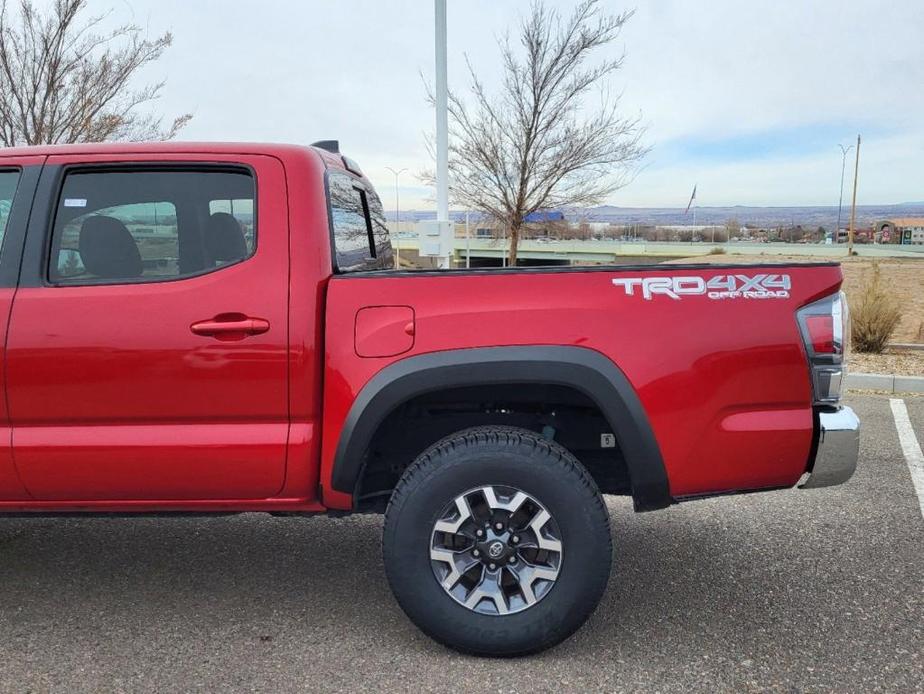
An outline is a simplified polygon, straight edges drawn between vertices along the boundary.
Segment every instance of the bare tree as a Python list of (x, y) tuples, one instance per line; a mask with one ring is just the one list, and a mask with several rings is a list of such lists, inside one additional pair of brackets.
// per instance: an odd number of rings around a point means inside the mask
[(0, 0), (0, 141), (5, 146), (121, 140), (171, 139), (189, 121), (191, 114), (180, 115), (165, 129), (157, 116), (139, 111), (139, 107), (157, 99), (164, 85), (163, 81), (132, 90), (129, 83), (140, 68), (159, 59), (172, 40), (170, 32), (149, 40), (136, 25), (127, 24), (102, 33), (97, 32), (106, 15), (99, 15), (80, 20), (88, 0), (55, 0), (49, 12), (40, 12), (30, 0), (21, 0), (15, 17), (10, 11), (6, 0)]
[[(638, 117), (622, 118), (618, 110), (619, 98), (606, 95), (605, 80), (622, 66), (623, 56), (591, 63), (594, 52), (613, 43), (632, 12), (610, 15), (601, 12), (599, 0), (584, 0), (567, 19), (536, 0), (520, 26), (517, 51), (508, 36), (500, 42), (502, 79), (498, 94), (490, 94), (469, 61), (471, 104), (457, 93), (450, 93), (450, 189), (454, 202), (482, 212), (507, 227), (510, 240), (510, 264), (516, 264), (518, 242), (525, 217), (542, 208), (599, 204), (627, 182), (631, 170), (647, 151), (640, 143), (641, 130)], [(600, 87), (600, 104), (590, 108), (590, 91)]]

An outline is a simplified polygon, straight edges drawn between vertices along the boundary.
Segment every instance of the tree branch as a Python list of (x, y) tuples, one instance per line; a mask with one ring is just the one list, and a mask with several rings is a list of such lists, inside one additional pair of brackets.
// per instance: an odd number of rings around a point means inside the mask
[[(518, 51), (507, 35), (499, 41), (503, 77), (497, 94), (490, 94), (467, 59), (470, 80), (466, 98), (451, 92), (449, 99), (450, 133), (450, 192), (454, 202), (476, 209), (511, 230), (511, 262), (515, 262), (519, 230), (529, 214), (546, 207), (597, 204), (623, 186), (648, 150), (640, 143), (643, 131), (639, 117), (626, 118), (619, 115), (619, 98), (607, 98), (606, 82), (623, 64), (624, 54), (591, 62), (599, 52), (612, 45), (633, 13), (604, 14), (600, 0), (583, 0), (566, 20), (539, 0), (535, 0), (519, 28)], [(588, 98), (592, 90), (600, 90), (601, 100), (597, 109), (588, 108)]]
[(6, 146), (119, 139), (171, 139), (190, 120), (190, 113), (174, 118), (168, 128), (163, 128), (161, 119), (138, 109), (158, 98), (164, 85), (162, 81), (133, 91), (129, 85), (141, 68), (157, 61), (173, 41), (169, 32), (150, 40), (137, 25), (124, 25), (102, 34), (95, 31), (109, 13), (93, 16), (78, 24), (81, 14), (86, 8), (87, 0), (56, 0), (48, 13), (39, 13), (31, 0), (20, 0), (16, 20), (12, 22), (7, 0), (0, 2), (0, 139)]

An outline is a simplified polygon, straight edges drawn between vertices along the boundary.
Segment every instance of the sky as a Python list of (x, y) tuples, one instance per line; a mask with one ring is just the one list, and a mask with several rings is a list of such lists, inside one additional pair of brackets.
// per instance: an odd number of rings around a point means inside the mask
[[(885, 204), (924, 200), (924, 7), (922, 0), (748, 0), (639, 0), (632, 2), (602, 0), (607, 11), (637, 10), (617, 41), (599, 54), (600, 59), (625, 53), (625, 64), (604, 87), (620, 95), (624, 115), (641, 117), (650, 152), (632, 181), (605, 202), (624, 207), (684, 207), (696, 183), (698, 205), (837, 205), (842, 159), (838, 143), (851, 144), (862, 133), (858, 204)], [(90, 0), (91, 13), (112, 9), (108, 22), (134, 22), (153, 35), (170, 29), (175, 42), (162, 59), (139, 75), (141, 81), (167, 80), (162, 97), (153, 108), (168, 116), (190, 111), (194, 117), (178, 139), (309, 143), (321, 139), (339, 139), (342, 151), (358, 161), (378, 190), (388, 210), (394, 208), (395, 179), (387, 167), (406, 170), (398, 179), (402, 210), (434, 208), (433, 193), (417, 177), (432, 164), (425, 143), (436, 119), (425, 98), (424, 79), (433, 81), (433, 0)], [(490, 88), (497, 84), (498, 38), (516, 31), (527, 0), (448, 0), (449, 89), (461, 92), (467, 87), (466, 55)], [(568, 14), (577, 2), (572, 0), (547, 0), (548, 5)], [(849, 201), (853, 160), (849, 155), (844, 198)]]

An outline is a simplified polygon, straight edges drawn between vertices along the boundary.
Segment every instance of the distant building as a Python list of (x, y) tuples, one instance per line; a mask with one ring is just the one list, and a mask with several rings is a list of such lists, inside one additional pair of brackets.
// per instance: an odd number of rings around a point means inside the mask
[[(875, 243), (878, 235), (877, 232), (878, 227), (875, 228), (871, 227), (859, 227), (854, 229), (854, 242), (861, 244)], [(841, 229), (837, 235), (838, 243), (847, 243), (849, 239), (849, 229)], [(887, 241), (882, 241), (882, 243), (887, 243)]]
[(562, 221), (564, 220), (564, 213), (557, 210), (538, 210), (525, 216), (524, 222), (529, 223), (536, 223)]
[(885, 220), (876, 223), (875, 228), (881, 243), (890, 243), (910, 245), (924, 245), (924, 217), (910, 217)]

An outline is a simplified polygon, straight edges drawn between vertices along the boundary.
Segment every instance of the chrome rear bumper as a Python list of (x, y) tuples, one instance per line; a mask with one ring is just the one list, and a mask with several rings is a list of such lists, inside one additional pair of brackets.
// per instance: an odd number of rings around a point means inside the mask
[(799, 488), (818, 488), (841, 484), (850, 479), (856, 468), (858, 458), (860, 422), (853, 410), (845, 405), (836, 409), (818, 412), (818, 438), (816, 454), (809, 478)]

